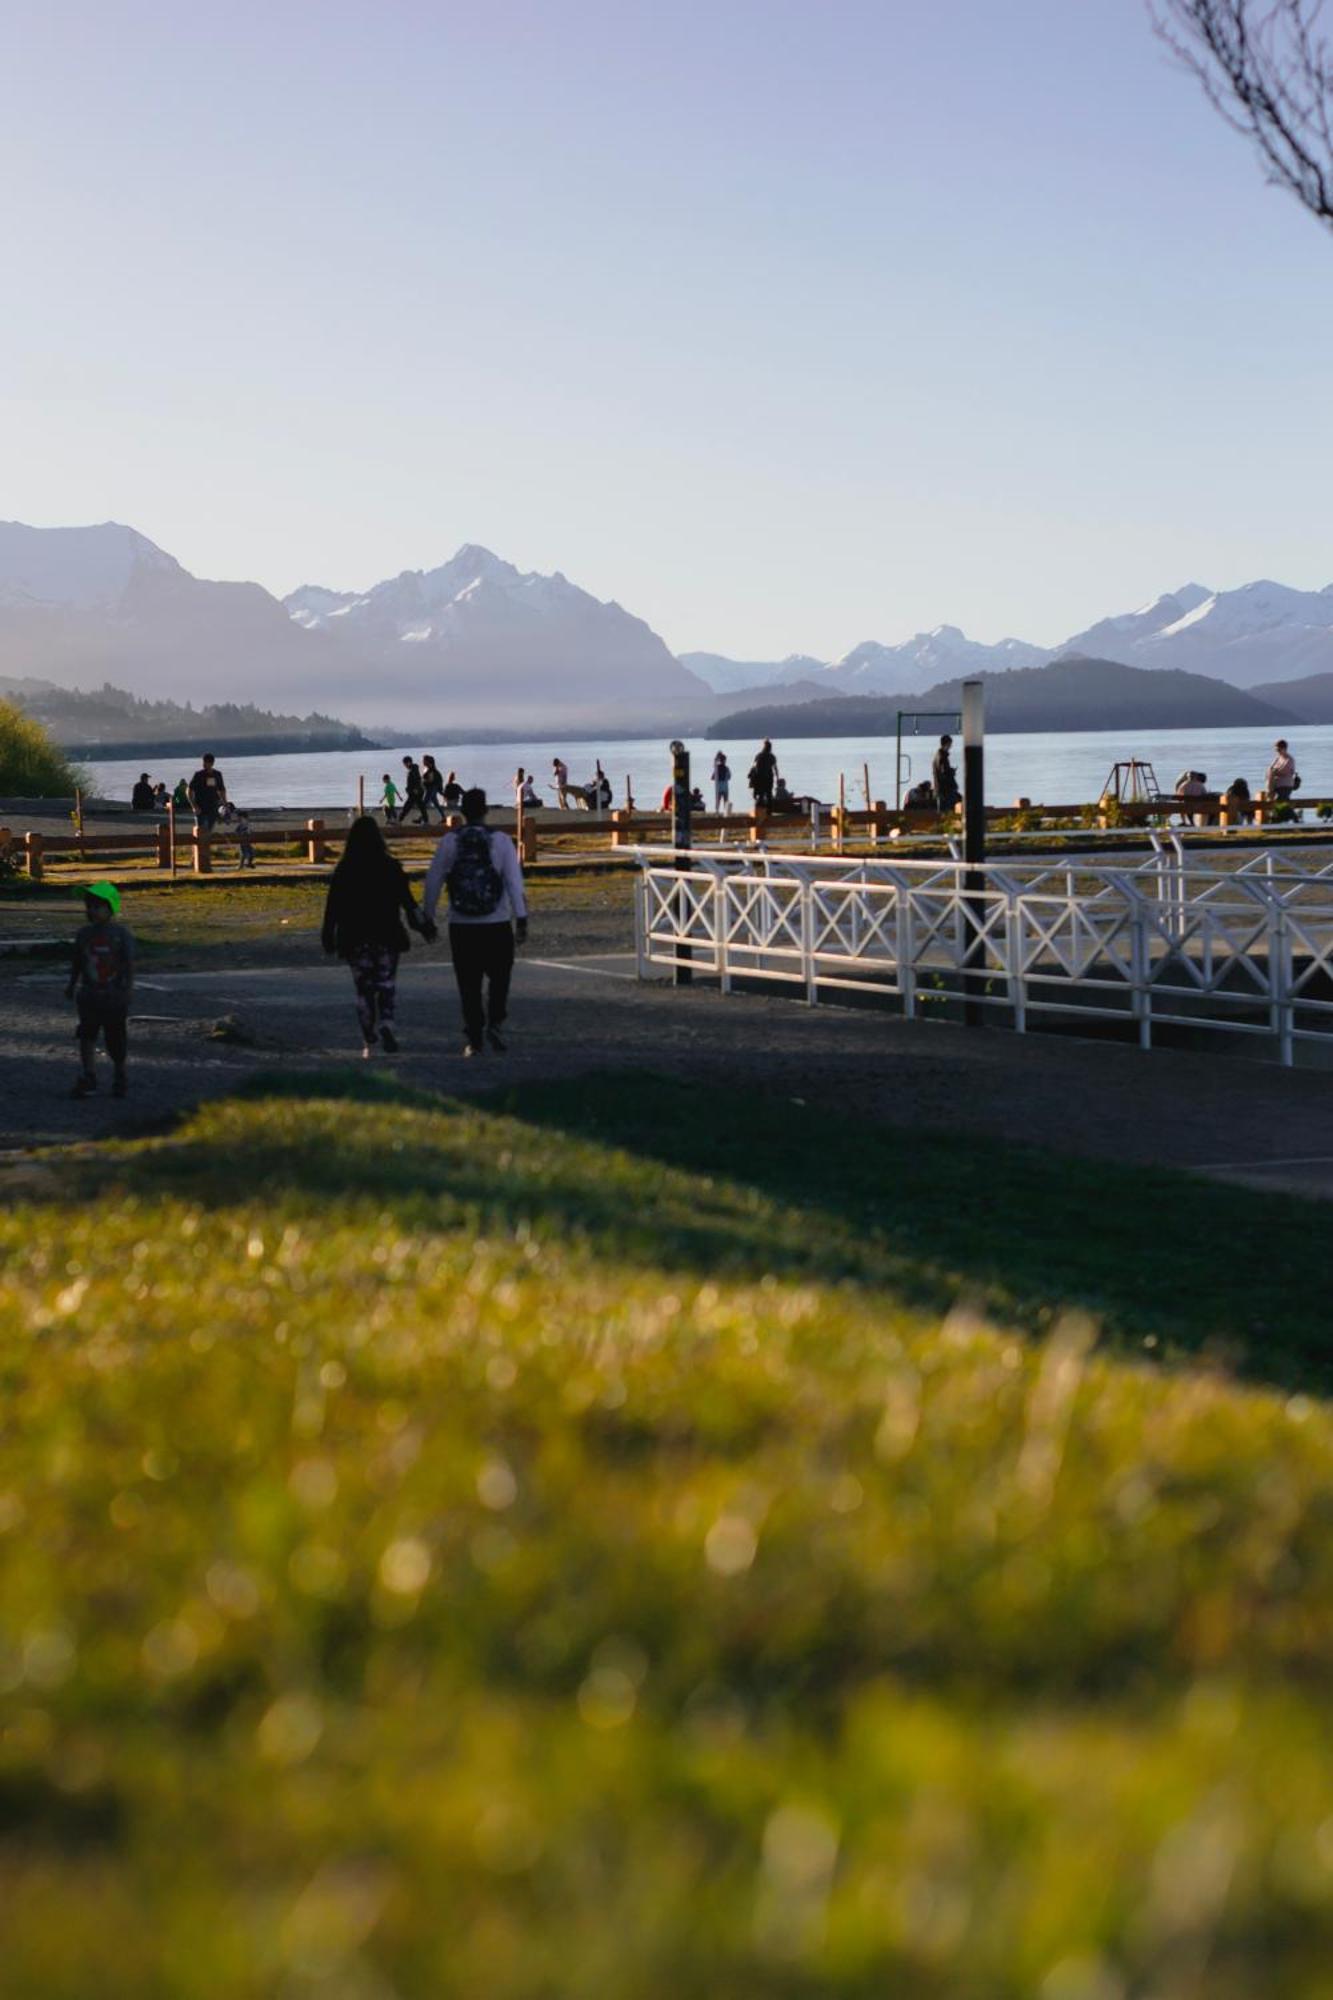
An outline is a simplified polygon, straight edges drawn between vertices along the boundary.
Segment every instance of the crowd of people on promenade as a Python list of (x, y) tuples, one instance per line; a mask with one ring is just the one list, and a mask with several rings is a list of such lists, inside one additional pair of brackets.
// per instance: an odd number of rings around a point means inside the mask
[[(385, 823), (430, 825), (447, 823), (459, 815), (464, 789), (455, 770), (443, 773), (432, 753), (423, 753), (419, 761), (409, 753), (403, 756), (401, 781), (390, 772), (383, 773), (378, 804)], [(612, 787), (600, 760), (595, 760), (594, 771), (585, 782), (571, 782), (568, 764), (558, 755), (552, 758), (550, 779), (544, 786), (558, 809), (603, 812), (612, 804)], [(519, 765), (512, 783), (514, 808), (519, 814), (538, 810), (551, 802), (543, 797), (535, 772)]]
[[(354, 818), (328, 886), (320, 933), (324, 951), (348, 964), (363, 1055), (399, 1053), (396, 1013), (398, 968), (413, 933), (429, 944), (438, 938), (437, 914), (443, 902), (462, 1021), (464, 1058), (505, 1052), (509, 993), (516, 948), (527, 940), (528, 909), (517, 851), (507, 833), (486, 826), (488, 803), (484, 790), (473, 787), (460, 792), (458, 822), (439, 840), (427, 872), (420, 907), (401, 863), (389, 852), (378, 820), (366, 813)], [(112, 1065), (112, 1095), (127, 1094), (129, 1012), (134, 990), (134, 944), (116, 884), (101, 879), (84, 891), (85, 921), (75, 936), (66, 992), (76, 1007), (79, 1066), (72, 1094), (81, 1099), (97, 1091), (96, 1051), (101, 1042)]]

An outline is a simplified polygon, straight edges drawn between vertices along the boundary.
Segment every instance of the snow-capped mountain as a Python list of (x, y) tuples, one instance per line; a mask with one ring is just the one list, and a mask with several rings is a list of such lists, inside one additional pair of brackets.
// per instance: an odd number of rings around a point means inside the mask
[(1011, 638), (992, 645), (972, 641), (955, 626), (943, 625), (893, 645), (868, 640), (837, 660), (824, 665), (802, 658), (798, 673), (787, 673), (788, 661), (763, 667), (708, 654), (689, 655), (696, 671), (720, 692), (759, 684), (778, 687), (790, 678), (818, 682), (827, 693), (922, 693), (946, 679), (1041, 665), (1061, 657), (1079, 656), (1148, 668), (1179, 669), (1249, 688), (1333, 672), (1333, 586), (1306, 592), (1263, 579), (1225, 592), (1191, 582), (1136, 610), (1105, 617), (1051, 649)]
[(895, 645), (866, 640), (838, 660), (824, 663), (806, 655), (792, 655), (779, 662), (740, 661), (709, 653), (691, 653), (680, 656), (714, 691), (722, 692), (784, 686), (794, 682), (816, 682), (825, 694), (921, 692), (948, 677), (1043, 664), (1053, 656), (1051, 651), (1013, 638), (989, 645), (969, 640), (958, 627), (942, 625)]
[(1177, 619), (1135, 642), (1131, 663), (1146, 666), (1177, 666), (1251, 688), (1333, 671), (1333, 584), (1319, 591), (1301, 591), (1266, 579), (1233, 590), (1213, 593), (1201, 598)]
[(948, 678), (1039, 665), (1052, 657), (1050, 651), (1010, 637), (992, 645), (970, 640), (954, 625), (942, 625), (892, 646), (870, 641), (858, 645), (832, 666), (829, 673), (837, 692), (854, 693), (887, 692), (922, 692)]
[(481, 546), (467, 544), (437, 569), (404, 572), (357, 594), (304, 585), (283, 601), (295, 625), (373, 663), (380, 715), (410, 702), (414, 713), (504, 726), (506, 704), (583, 716), (589, 723), (623, 719), (628, 712), (706, 700), (709, 689), (673, 656), (649, 626), (614, 602), (602, 602), (561, 574), (525, 573)]
[(488, 551), (469, 544), (436, 570), (405, 573), (359, 594), (306, 585), (283, 604), (256, 584), (201, 581), (145, 536), (121, 524), (51, 529), (0, 523), (0, 674), (86, 687), (107, 679), (145, 696), (209, 703), (221, 700), (315, 707), (367, 723), (524, 729), (565, 720), (603, 727), (672, 719), (708, 702), (708, 690), (644, 623), (616, 604), (601, 602), (560, 575), (525, 574)]

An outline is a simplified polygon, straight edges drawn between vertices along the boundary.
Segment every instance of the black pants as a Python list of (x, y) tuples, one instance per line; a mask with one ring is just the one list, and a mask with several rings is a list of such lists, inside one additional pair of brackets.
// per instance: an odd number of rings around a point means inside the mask
[[(508, 919), (471, 924), (449, 923), (450, 948), (460, 999), (467, 1042), (480, 1047), (486, 1026), (497, 1030), (505, 1020), (515, 952), (513, 929)], [(487, 990), (483, 1000), (483, 984)]]
[(96, 1045), (99, 1035), (104, 1039), (107, 1053), (116, 1069), (123, 1067), (127, 1057), (127, 1008), (123, 1005), (109, 1005), (81, 993), (78, 997), (78, 1022), (77, 1035), (84, 1072), (91, 1073)]

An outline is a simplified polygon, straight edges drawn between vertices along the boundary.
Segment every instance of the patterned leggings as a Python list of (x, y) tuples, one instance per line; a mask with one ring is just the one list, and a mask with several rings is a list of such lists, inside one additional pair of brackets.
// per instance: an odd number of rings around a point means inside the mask
[(392, 1024), (395, 1015), (396, 981), (399, 953), (390, 947), (364, 944), (348, 954), (354, 982), (357, 1014), (363, 1038), (368, 1044), (376, 1038), (377, 1023)]

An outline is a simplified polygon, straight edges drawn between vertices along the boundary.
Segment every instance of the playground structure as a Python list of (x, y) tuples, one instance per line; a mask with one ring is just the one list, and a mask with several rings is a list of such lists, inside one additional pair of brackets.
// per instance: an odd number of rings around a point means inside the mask
[(721, 855), (641, 849), (635, 914), (639, 977), (674, 976), (681, 966), (729, 991), (744, 981), (797, 990), (810, 1005), (839, 992), (891, 1006), (909, 1017), (984, 1018), (1023, 1032), (1042, 1025), (1112, 1023), (1128, 1030), (1145, 1050), (1162, 1028), (1265, 1041), (1284, 1066), (1333, 1034), (1333, 859), (1328, 846), (1224, 856), (1192, 854), (1177, 838), (1154, 838), (1153, 851), (1140, 866), (1006, 857), (978, 865), (960, 860), (839, 860), (792, 854)]

